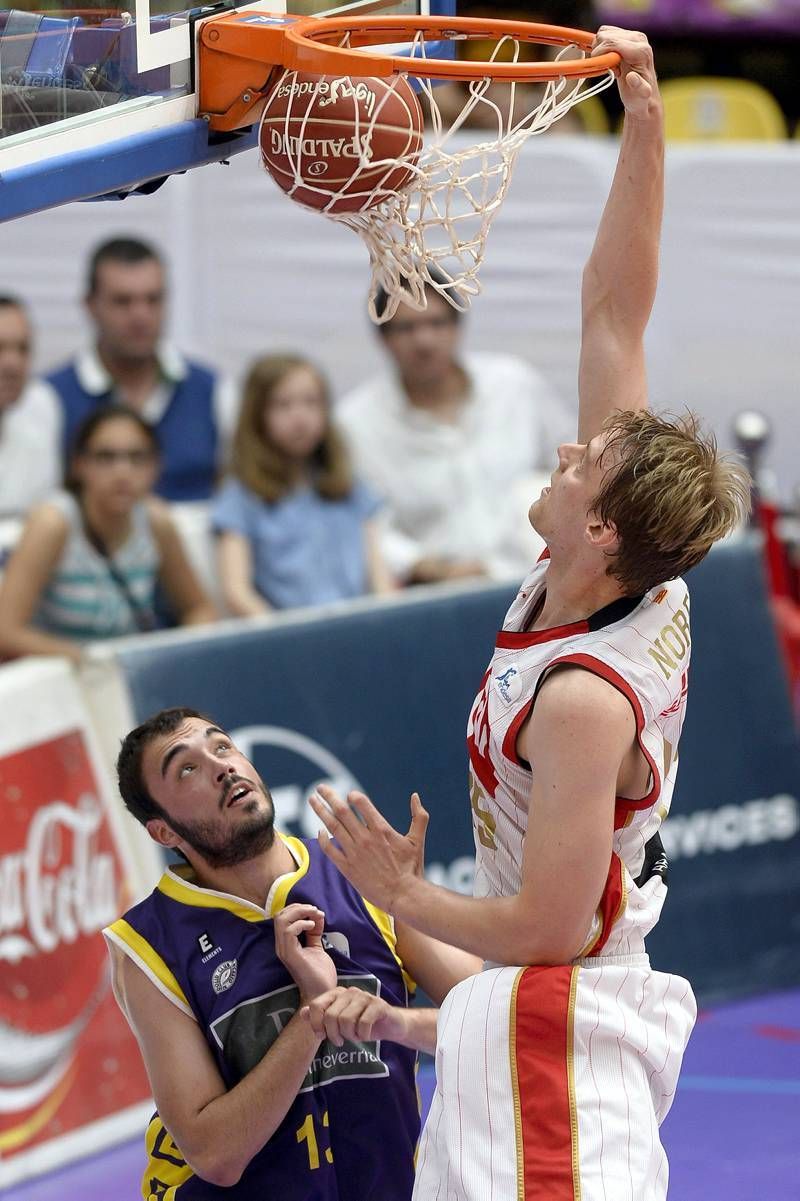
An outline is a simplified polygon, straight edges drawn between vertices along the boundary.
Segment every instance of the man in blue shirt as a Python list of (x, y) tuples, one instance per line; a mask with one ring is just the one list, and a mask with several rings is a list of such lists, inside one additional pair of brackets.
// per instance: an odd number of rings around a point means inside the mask
[(235, 419), (236, 400), (233, 386), (211, 369), (186, 359), (175, 347), (162, 340), (166, 298), (165, 270), (155, 248), (135, 239), (120, 238), (104, 243), (94, 251), (89, 266), (85, 304), (94, 327), (94, 344), (47, 377), (61, 398), (64, 417), (64, 446), (67, 453), (78, 425), (100, 405), (115, 402), (133, 408), (155, 427), (160, 444), (162, 469), (155, 491), (170, 501), (207, 500), (214, 488)]

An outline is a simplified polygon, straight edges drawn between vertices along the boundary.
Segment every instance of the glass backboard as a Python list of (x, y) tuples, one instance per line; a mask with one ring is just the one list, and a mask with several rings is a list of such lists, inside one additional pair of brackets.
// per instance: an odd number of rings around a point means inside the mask
[[(206, 122), (198, 118), (193, 62), (196, 21), (237, 7), (284, 15), (287, 0), (265, 0), (241, 5), (229, 0), (188, 10), (185, 0), (38, 0), (35, 7), (26, 0), (7, 0), (0, 10), (0, 221), (65, 202), (153, 189), (169, 174), (230, 156), (255, 144), (255, 129), (224, 135), (210, 133)], [(358, 0), (345, 4), (332, 0), (290, 0), (287, 11), (300, 16), (342, 13), (437, 14), (454, 12), (455, 0)]]

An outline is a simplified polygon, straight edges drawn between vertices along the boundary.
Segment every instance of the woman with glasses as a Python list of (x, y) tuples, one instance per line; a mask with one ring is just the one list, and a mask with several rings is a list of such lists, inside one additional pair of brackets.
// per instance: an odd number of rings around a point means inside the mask
[(216, 613), (192, 570), (166, 504), (150, 495), (158, 470), (158, 447), (152, 428), (133, 410), (113, 405), (96, 410), (80, 427), (73, 442), (66, 487), (31, 511), (0, 586), (0, 655), (8, 658), (31, 654), (63, 655), (78, 662), (85, 642), (153, 630), (157, 624), (154, 602), (158, 583), (181, 624), (214, 621)]

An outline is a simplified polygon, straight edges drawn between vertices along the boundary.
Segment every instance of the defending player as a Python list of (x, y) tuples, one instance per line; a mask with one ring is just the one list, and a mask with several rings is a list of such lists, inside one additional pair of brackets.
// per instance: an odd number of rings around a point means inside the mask
[[(437, 1011), (407, 1008), (416, 979), (435, 1000), (481, 963), (400, 925), (364, 901), (313, 844), (275, 834), (270, 792), (225, 732), (193, 709), (170, 709), (156, 715), (126, 736), (118, 761), (119, 787), (127, 807), (159, 844), (181, 852), (188, 863), (167, 870), (153, 893), (105, 931), (112, 959), (115, 994), (139, 1042), (158, 1110), (145, 1136), (149, 1160), (142, 1184), (145, 1201), (278, 1198), (282, 1201), (409, 1201), (420, 1118), (415, 1083), (416, 1049), (434, 1050)], [(324, 1043), (298, 1009), (319, 1004), (328, 1012), (329, 1041)]]
[(558, 448), (558, 467), (529, 514), (549, 549), (530, 573), (509, 611), (469, 720), (470, 791), (477, 858), (475, 898), (457, 895), (419, 878), (417, 867), (427, 816), (413, 797), (410, 833), (398, 835), (362, 794), (350, 794), (350, 808), (329, 790), (312, 806), (328, 828), (322, 848), (362, 893), (417, 929), (483, 956), (486, 970), (455, 988), (440, 1010), (436, 1089), (419, 1154), (415, 1201), (545, 1198), (549, 1201), (658, 1201), (667, 1193), (667, 1163), (657, 1130), (671, 1103), (696, 1008), (688, 981), (650, 969), (644, 939), (659, 917), (666, 890), (658, 829), (671, 804), (686, 699), (690, 646), (688, 591), (679, 575), (701, 561), (713, 543), (733, 529), (746, 511), (750, 487), (743, 468), (719, 459), (692, 419), (669, 423), (647, 413), (643, 337), (655, 294), (663, 191), (663, 118), (650, 47), (642, 34), (603, 27), (594, 50), (620, 53), (619, 89), (626, 111), (618, 168), (583, 280), (579, 442)]

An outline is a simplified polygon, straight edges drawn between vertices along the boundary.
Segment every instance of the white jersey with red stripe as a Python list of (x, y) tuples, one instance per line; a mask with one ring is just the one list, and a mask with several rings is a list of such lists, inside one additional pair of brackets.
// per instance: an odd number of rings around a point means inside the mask
[(449, 992), (439, 1012), (436, 1056), (436, 1088), (419, 1149), (413, 1201), (501, 1201), (666, 1201), (669, 1168), (658, 1130), (672, 1103), (685, 1048), (697, 1010), (688, 981), (650, 968), (643, 939), (658, 919), (666, 892), (655, 835), (670, 805), (685, 707), (690, 645), (687, 586), (679, 579), (652, 590), (642, 598), (619, 601), (584, 621), (553, 629), (528, 632), (546, 588), (547, 560), (533, 570), (510, 609), (469, 720), (469, 738), (472, 810), (477, 854), (476, 895), (511, 896), (519, 892), (533, 770), (519, 760), (515, 741), (549, 670), (568, 663), (600, 675), (625, 695), (634, 710), (638, 743), (651, 769), (647, 794), (640, 799), (616, 798), (613, 849), (606, 887), (580, 954), (572, 964), (544, 967), (487, 966)]
[(688, 589), (680, 578), (653, 589), (640, 599), (624, 599), (606, 607), (589, 619), (550, 629), (527, 631), (544, 595), (549, 561), (545, 555), (530, 573), (509, 610), (469, 720), (470, 791), (476, 851), (475, 896), (515, 896), (521, 888), (523, 847), (534, 764), (521, 762), (515, 742), (547, 674), (559, 665), (572, 665), (599, 675), (620, 691), (629, 701), (635, 715), (637, 741), (650, 769), (649, 791), (640, 799), (616, 798), (612, 859), (604, 892), (580, 956), (635, 954), (644, 951), (644, 936), (657, 922), (667, 889), (659, 878), (640, 889), (633, 883), (642, 871), (646, 846), (669, 811), (677, 765), (677, 750), (685, 712), (690, 646)]

